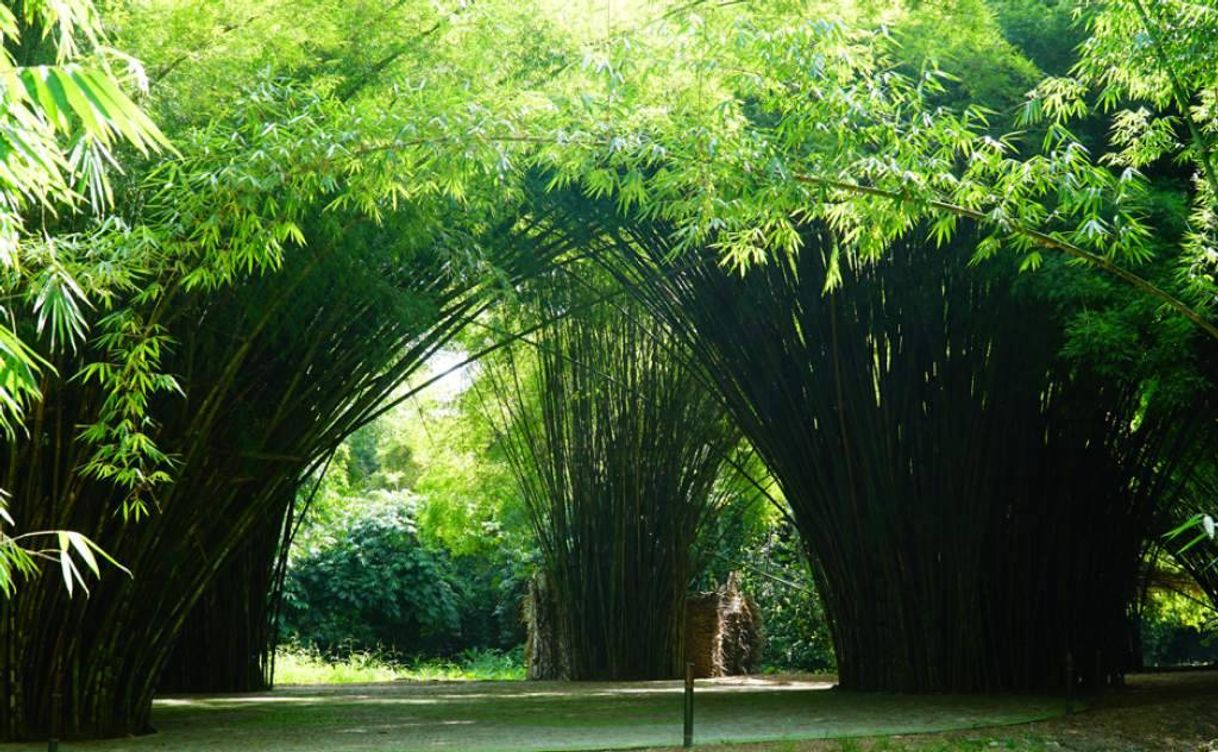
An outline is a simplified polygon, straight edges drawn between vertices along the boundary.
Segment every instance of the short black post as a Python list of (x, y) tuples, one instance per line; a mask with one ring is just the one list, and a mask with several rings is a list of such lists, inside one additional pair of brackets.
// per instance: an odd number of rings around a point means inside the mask
[(50, 728), (50, 737), (48, 743), (48, 752), (58, 752), (59, 749), (60, 725), (62, 698), (62, 693), (60, 687), (56, 686), (52, 694)]
[(1074, 710), (1074, 700), (1076, 680), (1074, 665), (1074, 661), (1072, 653), (1067, 653), (1066, 658), (1066, 693), (1067, 699), (1066, 714), (1071, 715)]
[(688, 748), (693, 747), (693, 726), (694, 712), (693, 701), (694, 679), (694, 666), (693, 662), (686, 662), (684, 696), (684, 724), (683, 747)]

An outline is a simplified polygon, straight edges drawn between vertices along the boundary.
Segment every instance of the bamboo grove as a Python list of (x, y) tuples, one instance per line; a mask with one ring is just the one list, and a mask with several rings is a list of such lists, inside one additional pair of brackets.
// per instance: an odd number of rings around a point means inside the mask
[[(1, 736), (10, 740), (44, 736), (54, 728), (69, 737), (123, 735), (148, 731), (152, 696), (159, 683), (185, 689), (247, 689), (265, 683), (283, 555), (295, 523), (297, 491), (305, 478), (501, 285), (510, 285), (527, 259), (498, 260), (478, 252), (477, 234), (492, 230), (477, 185), (497, 183), (476, 147), (461, 145), (431, 173), (402, 164), (433, 154), (358, 148), (425, 120), (408, 106), (388, 109), (371, 86), (398, 75), (391, 62), (417, 59), (420, 40), (445, 28), (432, 9), (400, 9), (390, 26), (377, 26), (390, 11), (351, 4), (339, 15), (325, 3), (269, 4), (265, 8), (219, 7), (202, 16), (170, 4), (128, 18), (127, 32), (160, 58), (152, 91), (163, 121), (175, 124), (178, 152), (113, 185), (122, 211), (102, 221), (69, 214), (54, 243), (30, 246), (44, 274), (72, 274), (99, 297), (89, 321), (58, 325), (94, 329), (86, 342), (69, 347), (44, 336), (39, 318), (16, 319), (21, 338), (37, 344), (43, 367), (38, 400), (18, 434), (0, 448), (8, 508), (20, 529), (85, 531), (131, 571), (131, 578), (106, 578), (86, 600), (63, 591), (48, 572), (0, 604)], [(452, 103), (440, 81), (452, 75), (470, 95), (461, 60), (432, 57), (438, 85), (408, 102), (433, 119)], [(450, 124), (458, 129), (480, 117), (463, 98)], [(385, 63), (373, 67), (346, 44), (352, 34)], [(309, 18), (312, 35), (307, 41), (280, 33)], [(60, 307), (74, 304), (62, 286), (51, 291)], [(308, 61), (333, 52), (323, 70)], [(490, 73), (506, 76), (509, 60)], [(193, 35), (210, 24), (217, 34)]]
[(1130, 642), (1125, 606), (1133, 599), (1145, 532), (1160, 504), (1174, 497), (1183, 470), (1199, 451), (1196, 432), (1208, 413), (1204, 404), (1149, 404), (1134, 427), (1130, 421), (1140, 398), (1136, 385), (1100, 378), (1060, 360), (1052, 308), (999, 270), (971, 267), (966, 254), (910, 244), (883, 261), (851, 267), (840, 290), (824, 293), (831, 238), (827, 232), (807, 228), (804, 253), (736, 275), (714, 263), (674, 263), (668, 234), (662, 227), (618, 223), (610, 206), (549, 196), (576, 244), (597, 247), (600, 260), (677, 332), (715, 382), (730, 411), (783, 489), (809, 552), (833, 631), (841, 685), (851, 688), (914, 691), (1036, 689), (1063, 686), (1070, 663), (1087, 684), (1104, 684), (1127, 664)]
[[(931, 692), (1103, 687), (1133, 663), (1131, 614), (1144, 556), (1168, 530), (1211, 509), (1215, 360), (1216, 112), (1211, 102), (1218, 16), (1187, 1), (1082, 3), (1071, 77), (1043, 77), (1019, 37), (1042, 13), (1014, 0), (925, 3), (640, 3), (629, 23), (589, 31), (540, 0), (443, 4), (264, 0), (198, 4), (29, 1), (0, 8), (4, 103), (0, 156), (0, 740), (146, 733), (156, 690), (245, 691), (270, 684), (285, 558), (315, 479), (344, 439), (377, 416), (428, 358), (493, 313), (522, 328), (503, 335), (522, 344), (491, 364), (492, 406), (541, 553), (541, 610), (554, 631), (553, 674), (579, 679), (655, 678), (674, 674), (699, 532), (723, 505), (724, 458), (745, 441), (777, 482), (807, 552), (845, 689)], [(75, 578), (67, 544), (54, 556), (68, 577), (27, 564), (8, 529), (83, 534), (130, 571)], [(1176, 558), (1217, 599), (1211, 542)], [(1016, 133), (986, 113), (1024, 100)], [(111, 52), (103, 25), (149, 68)], [(88, 599), (65, 586), (90, 582)]]
[(515, 355), (493, 382), (505, 446), (540, 546), (544, 563), (530, 599), (531, 674), (541, 678), (592, 680), (637, 680), (676, 677), (682, 665), (686, 597), (697, 563), (695, 544), (704, 522), (725, 503), (724, 486), (716, 481), (740, 438), (715, 397), (683, 363), (672, 336), (636, 306), (620, 303), (582, 311), (591, 292), (553, 275), (540, 280), (547, 289), (536, 306), (539, 319), (554, 322), (542, 328), (523, 353)]
[[(31, 432), (46, 438), (5, 451), (9, 486), (23, 489), (13, 500), (13, 512), (32, 526), (89, 530), (132, 570), (132, 580), (113, 578), (100, 584), (89, 600), (71, 599), (54, 587), (30, 588), (0, 606), (5, 621), (3, 661), (7, 703), (3, 716), (7, 735), (20, 738), (49, 729), (52, 693), (64, 692), (64, 729), (75, 735), (112, 735), (146, 729), (152, 694), (182, 630), (181, 658), (165, 680), (167, 685), (191, 690), (257, 688), (267, 679), (271, 597), (282, 536), (291, 532), (298, 489), (308, 474), (485, 301), (486, 288), (470, 285), (433, 250), (412, 248), (409, 224), (343, 229), (341, 253), (318, 242), (315, 252), (270, 278), (235, 289), (227, 298), (183, 306), (169, 329), (178, 343), (173, 354), (188, 397), (173, 405), (161, 429), (162, 442), (179, 458), (178, 480), (153, 517), (139, 525), (126, 525), (93, 499), (105, 490), (75, 474), (73, 415), (85, 413), (97, 396), (88, 389), (50, 390)], [(360, 284), (337, 286), (336, 278)]]

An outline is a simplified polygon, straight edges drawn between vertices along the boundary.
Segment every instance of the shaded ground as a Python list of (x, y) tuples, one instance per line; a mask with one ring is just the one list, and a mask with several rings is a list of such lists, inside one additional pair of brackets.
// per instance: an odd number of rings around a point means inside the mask
[[(161, 733), (143, 738), (61, 745), (62, 752), (162, 752), (296, 750), (311, 752), (427, 752), (438, 750), (525, 752), (658, 746), (680, 743), (682, 694), (679, 682), (616, 684), (572, 684), (541, 682), (434, 682), (287, 688), (258, 695), (159, 699), (152, 720)], [(861, 695), (832, 691), (828, 682), (770, 679), (700, 680), (696, 702), (697, 742), (820, 738), (921, 732), (1025, 722), (1057, 715), (1065, 709), (1058, 698)], [(45, 745), (1, 746), (6, 751), (46, 749)]]
[(1036, 723), (992, 729), (859, 740), (785, 742), (731, 746), (731, 752), (959, 752), (1003, 750), (1022, 752), (1218, 752), (1218, 671), (1130, 676), (1128, 689), (1093, 700), (1086, 712)]
[[(158, 699), (153, 718), (161, 733), (136, 739), (62, 744), (62, 752), (262, 752), (273, 750), (312, 752), (429, 752), (436, 750), (525, 752), (643, 747), (668, 750), (680, 742), (681, 693), (679, 683), (585, 684), (505, 682), (402, 682), (331, 687), (292, 687), (255, 695)], [(1062, 718), (1063, 704), (1058, 698), (864, 695), (830, 691), (828, 681), (757, 679), (699, 681), (697, 705), (697, 743), (734, 742), (732, 752), (945, 752), (1000, 749), (1035, 752), (1218, 752), (1218, 671), (1130, 677), (1130, 689), (1094, 700), (1089, 711)], [(45, 750), (44, 745), (0, 745), (1, 752)], [(923, 733), (952, 728), (949, 733)]]

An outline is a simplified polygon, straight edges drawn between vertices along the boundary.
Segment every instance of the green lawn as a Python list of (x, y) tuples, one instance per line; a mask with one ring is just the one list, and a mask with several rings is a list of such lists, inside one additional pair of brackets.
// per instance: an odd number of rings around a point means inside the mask
[[(153, 718), (160, 733), (142, 738), (62, 745), (63, 752), (162, 752), (287, 750), (349, 752), (409, 752), (428, 750), (506, 751), (583, 750), (674, 745), (681, 740), (681, 689), (679, 683), (575, 684), (540, 682), (401, 682), (333, 687), (289, 687), (258, 695), (158, 699)], [(1028, 722), (1060, 714), (1064, 709), (1061, 699), (1040, 697), (859, 695), (830, 690), (825, 682), (756, 679), (699, 681), (696, 706), (696, 739), (699, 744), (761, 740), (808, 739), (922, 732)], [(44, 744), (0, 747), (7, 751), (45, 749)]]

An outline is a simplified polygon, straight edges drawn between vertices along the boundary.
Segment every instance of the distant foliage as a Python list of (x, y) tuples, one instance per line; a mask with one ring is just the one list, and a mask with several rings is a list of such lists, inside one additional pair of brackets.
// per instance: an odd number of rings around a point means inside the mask
[(1055, 76), (1065, 75), (1077, 59), (1075, 48), (1083, 39), (1082, 30), (1074, 23), (1073, 12), (1075, 5), (1072, 0), (992, 0), (988, 3), (992, 8), (1004, 37), (1047, 74)]
[(1183, 666), (1218, 662), (1218, 610), (1193, 593), (1170, 590), (1155, 590), (1150, 593), (1141, 615), (1141, 634), (1144, 663), (1149, 667)]
[(741, 571), (743, 589), (752, 597), (761, 609), (765, 642), (762, 663), (766, 671), (800, 671), (823, 672), (836, 670), (832, 639), (820, 598), (812, 584), (813, 580), (796, 531), (790, 525), (783, 525), (771, 533), (760, 546), (743, 550), (742, 555), (748, 567)]
[[(511, 522), (523, 514), (507, 471), (490, 451), (491, 436), (472, 399), (456, 394), (451, 401), (426, 394), (396, 407), (351, 436), (339, 448), (306, 513), (304, 524), (295, 538), (285, 600), (298, 599), (284, 614), (283, 638), (302, 647), (327, 645), (335, 641), (320, 619), (303, 618), (303, 612), (323, 604), (302, 600), (301, 578), (318, 576), (322, 559), (345, 573), (340, 576), (361, 589), (370, 580), (358, 571), (362, 561), (384, 556), (381, 537), (352, 538), (353, 520), (379, 519), (386, 514), (400, 515), (410, 529), (408, 540), (396, 541), (407, 549), (406, 557), (425, 559), (445, 588), (445, 596), (456, 613), (456, 620), (442, 638), (389, 646), (382, 636), (365, 643), (354, 636), (362, 629), (363, 614), (349, 614), (337, 638), (344, 656), (352, 651), (396, 650), (399, 659), (417, 656), (453, 656), (465, 651), (509, 651), (525, 641), (519, 610), (533, 553), (522, 530), (524, 521)], [(360, 549), (360, 555), (337, 556), (340, 549)], [(394, 620), (401, 617), (379, 615), (374, 609), (373, 618)], [(302, 493), (302, 504), (309, 495), (310, 487)]]
[(797, 532), (791, 524), (781, 519), (758, 500), (752, 500), (749, 508), (732, 510), (716, 519), (713, 535), (707, 535), (702, 544), (707, 550), (706, 563), (697, 580), (696, 589), (709, 590), (725, 580), (730, 572), (738, 572), (742, 591), (751, 597), (760, 609), (764, 639), (762, 666), (765, 672), (828, 672), (836, 668), (829, 625)]
[(299, 685), (342, 684), (396, 681), (509, 680), (524, 678), (523, 651), (519, 648), (511, 651), (483, 650), (465, 650), (450, 659), (417, 659), (405, 663), (392, 656), (369, 652), (353, 652), (339, 660), (329, 659), (312, 650), (288, 647), (276, 652), (276, 684)]
[[(413, 491), (352, 486), (350, 479), (361, 474), (351, 466), (379, 453), (384, 463), (372, 479), (398, 475), (402, 464), (384, 455), (384, 428), (394, 425), (394, 413), (362, 438), (341, 446), (295, 545), (285, 582), (280, 637), (286, 643), (333, 658), (364, 652), (395, 655), (400, 661), (420, 657), (453, 656), (465, 651), (510, 650), (525, 640), (518, 607), (525, 587), (525, 552), (449, 546), (436, 536), (424, 511), (434, 500), (416, 495)], [(411, 452), (394, 443), (388, 449), (407, 462)]]
[(313, 548), (292, 564), (284, 593), (283, 633), (288, 640), (315, 647), (324, 654), (337, 655), (358, 650), (381, 648), (407, 655), (439, 653), (449, 646), (450, 636), (460, 635), (460, 596), (446, 576), (444, 556), (421, 546), (412, 512), (401, 505), (391, 505), (366, 511), (337, 530), (331, 543)]
[(454, 642), (450, 651), (511, 650), (521, 647), (525, 639), (525, 632), (521, 614), (522, 600), (527, 589), (528, 565), (522, 557), (522, 552), (515, 551), (496, 557), (473, 554), (447, 556), (448, 568), (445, 574), (458, 597), (460, 633), (454, 636)]

